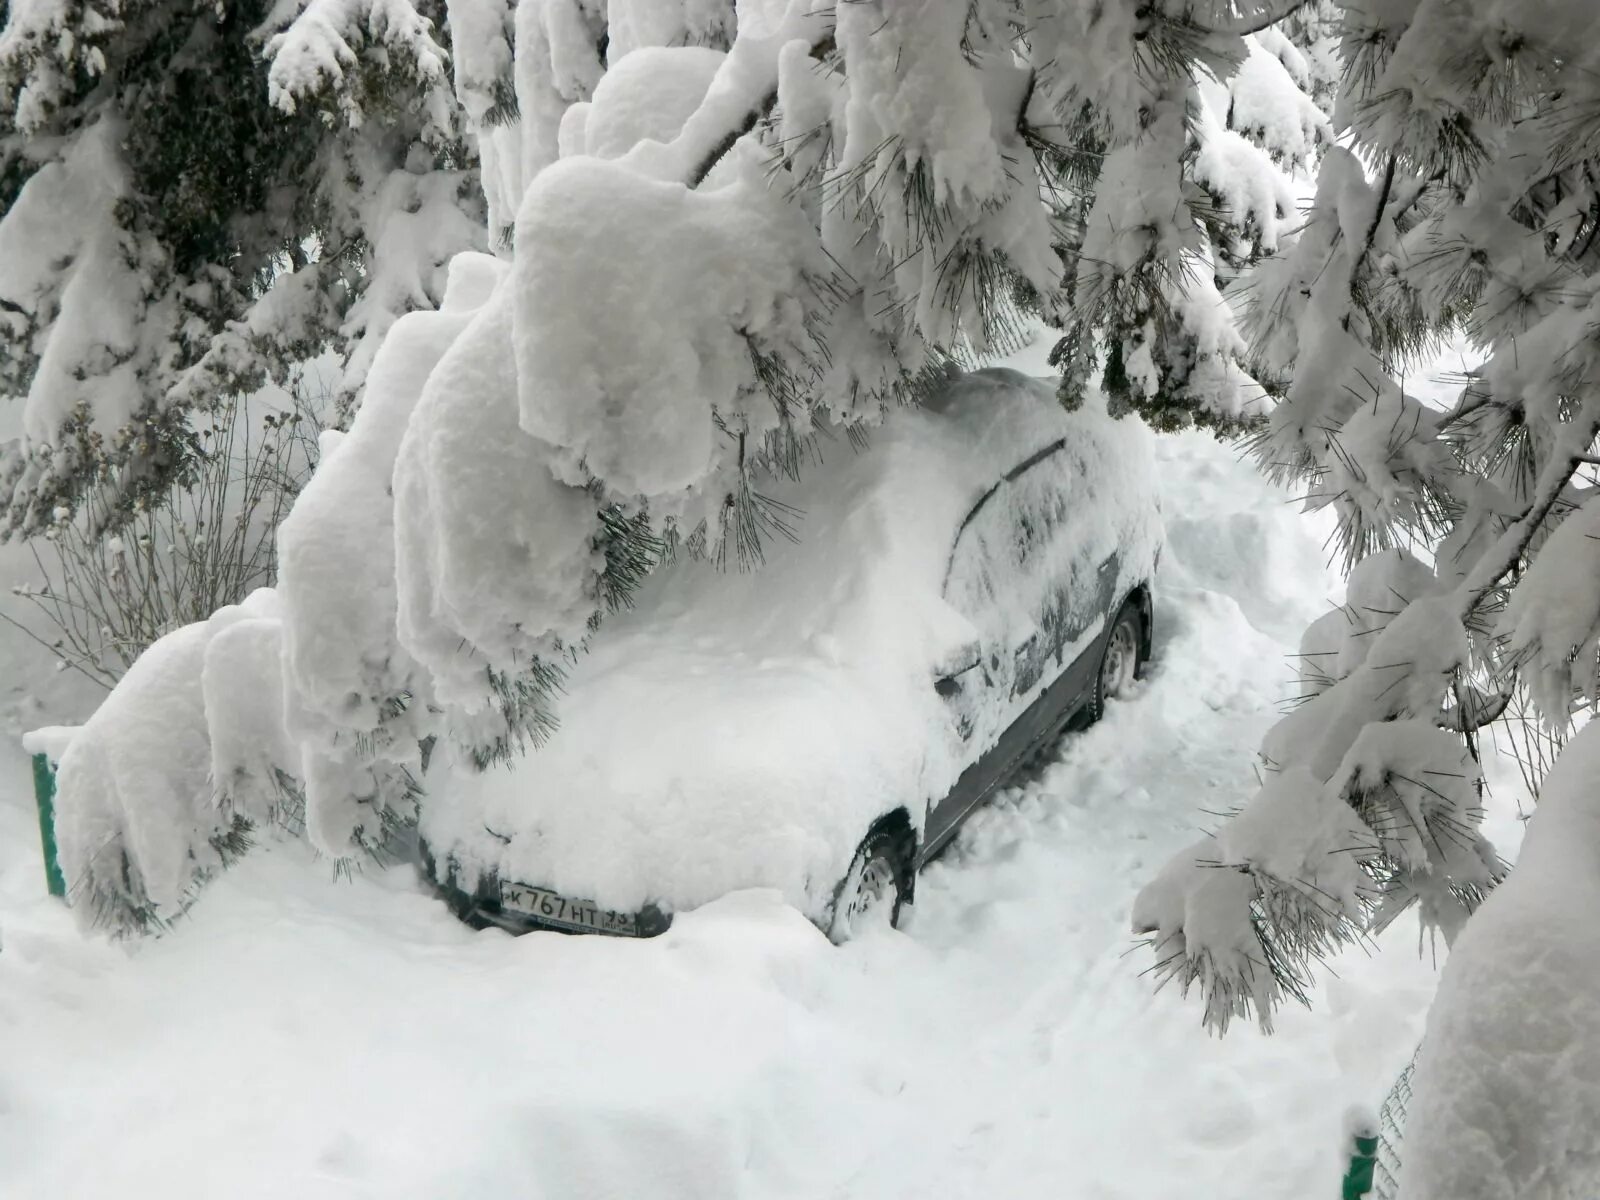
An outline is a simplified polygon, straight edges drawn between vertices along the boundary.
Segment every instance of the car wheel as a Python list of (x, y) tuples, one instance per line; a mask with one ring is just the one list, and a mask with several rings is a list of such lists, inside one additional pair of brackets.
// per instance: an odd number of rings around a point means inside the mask
[(865, 929), (882, 924), (897, 927), (908, 888), (908, 881), (901, 841), (889, 830), (878, 830), (867, 837), (858, 849), (850, 868), (836, 890), (828, 935), (835, 944), (841, 944)]
[(1097, 672), (1088, 712), (1090, 724), (1103, 717), (1106, 701), (1126, 695), (1139, 675), (1142, 665), (1140, 650), (1142, 639), (1141, 618), (1137, 607), (1130, 599), (1118, 612), (1107, 640)]

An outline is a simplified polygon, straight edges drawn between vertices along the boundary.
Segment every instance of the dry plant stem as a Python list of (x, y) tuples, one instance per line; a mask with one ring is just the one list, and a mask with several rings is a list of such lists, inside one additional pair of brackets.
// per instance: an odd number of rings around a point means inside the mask
[(0, 618), (55, 654), (62, 665), (111, 688), (144, 649), (173, 628), (206, 618), (218, 608), (234, 603), (275, 578), (275, 532), (314, 462), (318, 408), (297, 392), (294, 411), (260, 418), (237, 396), (223, 402), (197, 424), (193, 465), (160, 506), (141, 511), (109, 539), (90, 532), (103, 527), (105, 502), (91, 501), (75, 519), (64, 521), (29, 545), (43, 585), (17, 590), (39, 618), (28, 624), (0, 612)]

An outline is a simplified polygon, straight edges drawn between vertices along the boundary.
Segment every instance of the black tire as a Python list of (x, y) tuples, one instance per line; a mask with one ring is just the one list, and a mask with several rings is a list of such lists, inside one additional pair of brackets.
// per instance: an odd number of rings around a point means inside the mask
[(1090, 702), (1086, 708), (1087, 724), (1092, 725), (1103, 717), (1107, 700), (1117, 698), (1142, 675), (1145, 662), (1143, 651), (1145, 641), (1141, 611), (1135, 598), (1130, 597), (1119, 610), (1111, 626), (1096, 672)]
[(836, 887), (827, 931), (829, 939), (837, 945), (847, 941), (859, 930), (861, 918), (878, 919), (879, 905), (890, 904), (889, 925), (898, 927), (902, 911), (910, 896), (911, 878), (903, 832), (888, 828), (879, 828), (867, 836), (858, 848), (848, 871)]

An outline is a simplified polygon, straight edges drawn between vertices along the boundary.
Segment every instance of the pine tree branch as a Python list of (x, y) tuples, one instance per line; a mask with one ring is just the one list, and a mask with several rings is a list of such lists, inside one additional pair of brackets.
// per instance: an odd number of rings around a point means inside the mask
[(1578, 417), (1565, 431), (1564, 450), (1549, 461), (1541, 473), (1533, 500), (1520, 518), (1505, 530), (1456, 589), (1459, 611), (1463, 620), (1520, 562), (1528, 546), (1600, 433), (1600, 396), (1592, 396), (1585, 404)]
[(1397, 155), (1391, 154), (1387, 161), (1376, 207), (1363, 241), (1363, 245), (1357, 260), (1359, 262), (1369, 253), (1373, 245), (1392, 191), (1397, 162)]
[(1247, 16), (1237, 16), (1230, 21), (1226, 20), (1210, 24), (1196, 23), (1196, 27), (1208, 33), (1245, 37), (1261, 32), (1284, 20), (1308, 4), (1311, 0), (1286, 0), (1288, 1)]
[(764, 95), (758, 104), (750, 110), (738, 127), (730, 131), (704, 155), (687, 179), (687, 185), (691, 190), (700, 186), (719, 162), (728, 154), (739, 140), (754, 129), (760, 121), (769, 116), (776, 102), (778, 92), (775, 87)]
[(1486, 391), (1464, 396), (1458, 404), (1440, 423), (1442, 428), (1457, 424), (1466, 417), (1490, 404), (1493, 399)]
[(1514, 689), (1506, 689), (1490, 694), (1471, 686), (1464, 694), (1458, 681), (1451, 686), (1457, 705), (1452, 711), (1439, 713), (1435, 721), (1441, 728), (1468, 736), (1499, 719), (1514, 697)]
[[(745, 114), (736, 127), (730, 130), (714, 145), (704, 153), (688, 176), (686, 183), (691, 190), (702, 184), (715, 167), (732, 149), (737, 142), (770, 115), (777, 102), (778, 82), (774, 63), (774, 75), (770, 87), (764, 90)], [(813, 45), (809, 56), (821, 62), (835, 48), (835, 38), (831, 29)]]
[[(1392, 191), (1397, 160), (1395, 155), (1391, 154), (1388, 159), (1373, 215), (1364, 236), (1362, 246), (1352, 261), (1352, 281), (1356, 269), (1364, 262), (1373, 245)], [(1350, 327), (1351, 313), (1347, 311), (1341, 319), (1341, 325), (1348, 332)]]

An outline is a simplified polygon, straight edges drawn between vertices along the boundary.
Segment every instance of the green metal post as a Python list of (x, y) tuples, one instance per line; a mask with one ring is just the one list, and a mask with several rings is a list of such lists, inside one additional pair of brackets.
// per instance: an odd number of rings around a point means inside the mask
[(39, 753), (32, 756), (34, 782), (47, 887), (50, 895), (65, 898), (66, 884), (59, 865), (54, 825), (55, 772), (47, 754)]
[(1349, 1167), (1343, 1181), (1342, 1200), (1361, 1200), (1369, 1194), (1373, 1186), (1378, 1144), (1378, 1137), (1374, 1135), (1367, 1136), (1357, 1135), (1353, 1138), (1354, 1146)]

